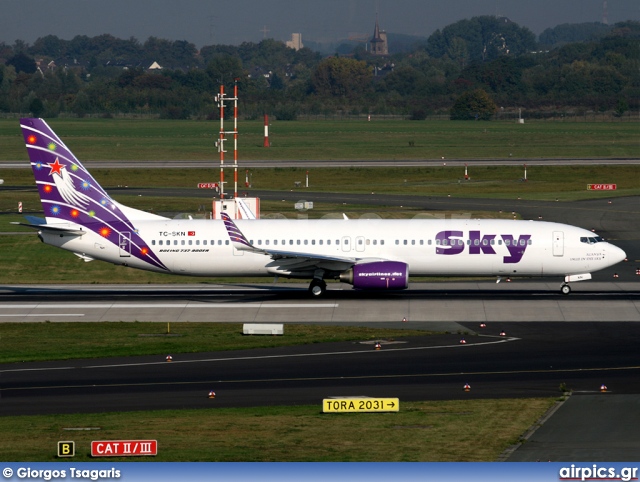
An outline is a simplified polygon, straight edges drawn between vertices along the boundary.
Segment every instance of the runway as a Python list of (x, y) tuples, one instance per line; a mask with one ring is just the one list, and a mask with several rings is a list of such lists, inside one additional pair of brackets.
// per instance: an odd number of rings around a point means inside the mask
[(516, 281), (509, 283), (479, 282), (411, 283), (410, 290), (380, 293), (361, 292), (339, 283), (330, 283), (326, 298), (318, 300), (308, 298), (307, 284), (205, 285), (70, 285), (0, 287), (0, 322), (18, 322), (69, 321), (98, 322), (132, 321), (149, 322), (320, 323), (339, 323), (396, 325), (404, 318), (413, 326), (456, 330), (445, 324), (467, 322), (533, 322), (640, 321), (640, 282), (584, 282), (574, 284), (572, 293), (567, 296), (559, 294), (560, 280), (553, 282)]
[[(466, 334), (466, 344), (460, 344), (460, 333), (382, 341), (382, 350), (374, 351), (372, 343), (328, 343), (297, 347), (196, 354), (173, 354), (173, 362), (166, 362), (164, 355), (126, 358), (3, 365), (0, 374), (2, 380), (0, 411), (2, 415), (91, 412), (177, 408), (231, 407), (269, 405), (321, 404), (324, 397), (348, 396), (399, 397), (401, 401), (477, 398), (522, 397), (559, 397), (561, 383), (578, 393), (597, 394), (603, 382), (616, 394), (640, 394), (640, 366), (638, 362), (636, 341), (640, 333), (640, 324), (630, 323), (600, 324), (507, 323), (489, 325), (481, 330), (476, 324), (464, 324), (468, 330), (474, 330), (478, 335)], [(211, 400), (206, 396), (211, 389), (216, 392), (216, 400)], [(471, 385), (471, 392), (461, 390), (466, 382)], [(499, 336), (498, 329), (506, 329), (506, 336)]]

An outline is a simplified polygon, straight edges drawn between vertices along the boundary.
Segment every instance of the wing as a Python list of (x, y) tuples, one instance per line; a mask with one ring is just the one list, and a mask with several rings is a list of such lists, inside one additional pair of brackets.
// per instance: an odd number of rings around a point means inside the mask
[(266, 265), (269, 268), (276, 268), (293, 271), (315, 268), (323, 269), (329, 271), (343, 271), (348, 269), (354, 265), (363, 262), (376, 261), (379, 259), (322, 255), (317, 253), (309, 253), (294, 251), (271, 249), (264, 249), (253, 246), (226, 213), (220, 213), (230, 238), (231, 242), (235, 249), (242, 251), (246, 251), (265, 255), (271, 257), (272, 261)]

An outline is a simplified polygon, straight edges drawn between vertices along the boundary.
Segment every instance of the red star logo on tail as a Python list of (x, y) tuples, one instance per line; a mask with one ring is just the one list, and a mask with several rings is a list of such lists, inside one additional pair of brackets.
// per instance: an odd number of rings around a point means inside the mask
[(58, 158), (56, 158), (54, 163), (48, 163), (47, 165), (51, 170), (49, 174), (50, 176), (56, 173), (61, 176), (61, 170), (66, 167), (62, 163), (61, 165)]

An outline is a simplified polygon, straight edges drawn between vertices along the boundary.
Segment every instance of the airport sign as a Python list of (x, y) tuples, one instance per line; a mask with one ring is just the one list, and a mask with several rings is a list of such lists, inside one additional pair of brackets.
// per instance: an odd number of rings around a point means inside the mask
[(129, 456), (153, 456), (157, 455), (157, 440), (113, 440), (111, 441), (92, 441), (91, 446), (91, 453), (92, 457)]
[(614, 190), (618, 189), (616, 184), (588, 184), (587, 186), (587, 190), (601, 190), (603, 191)]
[(332, 398), (323, 400), (323, 413), (330, 413), (361, 412), (367, 413), (376, 412), (399, 412), (399, 398), (377, 398), (361, 397), (359, 398)]

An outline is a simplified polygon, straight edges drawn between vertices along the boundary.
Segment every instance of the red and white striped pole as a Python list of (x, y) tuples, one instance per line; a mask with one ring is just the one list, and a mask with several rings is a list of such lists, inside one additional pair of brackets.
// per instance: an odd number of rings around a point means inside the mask
[(220, 113), (219, 152), (220, 150), (220, 199), (224, 199), (224, 139), (225, 141), (224, 134), (224, 85), (220, 85), (219, 101)]
[(234, 88), (234, 199), (238, 198), (238, 129), (237, 125), (238, 119), (238, 88), (237, 79), (235, 79)]
[(264, 116), (264, 142), (263, 147), (270, 147), (269, 137), (268, 116), (266, 113)]

